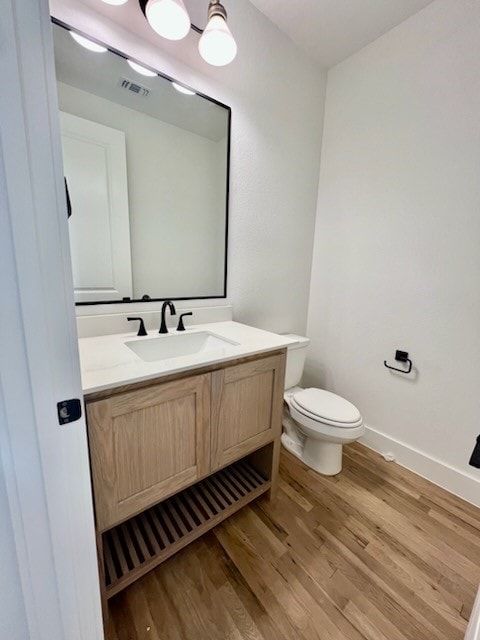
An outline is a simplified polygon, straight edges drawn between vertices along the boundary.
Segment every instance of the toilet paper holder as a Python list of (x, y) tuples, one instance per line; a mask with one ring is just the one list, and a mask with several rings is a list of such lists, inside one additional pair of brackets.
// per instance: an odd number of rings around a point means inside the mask
[(409, 369), (402, 369), (394, 367), (388, 364), (386, 360), (384, 362), (384, 366), (390, 369), (404, 374), (408, 374), (411, 372), (413, 364), (411, 359), (407, 356), (409, 356), (408, 352), (402, 351), (397, 349), (395, 355), (395, 360), (399, 362), (407, 363)]

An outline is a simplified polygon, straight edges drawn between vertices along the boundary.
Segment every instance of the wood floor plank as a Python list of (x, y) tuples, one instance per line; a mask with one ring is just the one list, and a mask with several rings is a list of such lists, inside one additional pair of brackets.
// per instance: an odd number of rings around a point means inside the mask
[[(449, 613), (457, 614), (462, 608), (462, 602), (452, 594), (440, 588), (438, 584), (439, 576), (432, 578), (430, 573), (424, 570), (425, 566), (416, 555), (414, 560), (406, 554), (402, 548), (388, 542), (385, 536), (375, 535), (370, 538), (367, 551), (379, 560), (394, 573), (399, 575), (404, 583), (412, 589), (417, 596), (426, 598), (430, 602), (438, 603), (439, 608)], [(362, 534), (364, 530), (364, 525), (352, 517), (351, 526), (353, 530)], [(368, 531), (363, 535), (369, 535)]]
[(431, 519), (445, 527), (450, 529), (458, 534), (461, 540), (466, 541), (476, 547), (480, 548), (480, 532), (475, 528), (460, 519), (456, 516), (435, 505), (429, 509), (428, 514)]
[[(385, 519), (381, 502), (372, 510), (366, 508), (371, 498), (370, 493), (363, 491), (360, 495), (360, 501), (354, 500), (351, 492), (347, 491), (342, 494), (342, 479), (332, 483), (329, 478), (323, 478), (317, 475), (313, 478), (310, 470), (306, 468), (295, 460), (293, 464), (288, 466), (288, 472), (305, 484), (306, 495), (318, 505), (322, 506), (323, 514), (332, 514), (336, 517), (346, 519), (351, 515), (364, 524), (367, 530), (374, 531), (393, 548), (399, 551), (409, 558), (434, 580), (447, 591), (454, 595), (469, 607), (472, 607), (478, 581), (473, 584), (466, 579), (459, 567), (453, 569), (445, 563), (442, 555), (435, 547), (433, 554), (430, 548), (418, 540), (417, 531), (414, 525), (404, 518), (402, 522), (410, 528), (392, 526), (389, 518)], [(437, 532), (432, 540), (439, 540)], [(430, 545), (432, 541), (427, 538), (426, 542)], [(365, 493), (365, 501), (361, 499)], [(343, 478), (342, 474), (337, 478)]]
[(383, 640), (383, 636), (391, 640), (409, 640), (407, 635), (404, 635), (405, 628), (398, 628), (388, 614), (388, 609), (381, 607), (377, 607), (375, 602), (360, 588), (350, 580), (339, 570), (333, 575), (328, 584), (328, 595), (342, 611), (345, 617), (370, 640)]
[(343, 475), (341, 481), (333, 486), (333, 491), (345, 500), (351, 500), (372, 519), (377, 519), (379, 523), (385, 530), (409, 540), (422, 549), (422, 553), (427, 554), (439, 562), (444, 564), (452, 570), (459, 570), (462, 574), (471, 584), (478, 583), (480, 578), (479, 568), (467, 557), (449, 547), (441, 537), (433, 537), (421, 530), (416, 521), (410, 519), (370, 491), (366, 490), (350, 479), (347, 475)]
[(300, 566), (290, 554), (286, 554), (276, 561), (277, 568), (285, 578), (290, 586), (298, 593), (310, 613), (325, 635), (328, 631), (328, 637), (336, 638), (341, 637), (347, 640), (362, 640), (364, 636), (351, 623), (343, 614), (341, 610), (329, 596), (321, 582), (316, 580)]
[[(258, 499), (111, 600), (107, 640), (348, 640), (462, 640), (480, 579), (480, 510), (356, 443), (345, 447), (343, 472), (335, 477), (320, 476), (289, 454), (282, 452), (279, 487), (275, 500)], [(233, 486), (212, 485), (212, 500), (224, 500)], [(179, 510), (190, 525), (191, 515)]]
[(327, 538), (329, 545), (334, 546), (359, 573), (373, 585), (398, 603), (407, 612), (411, 619), (416, 621), (419, 627), (427, 629), (430, 637), (447, 640), (461, 640), (461, 636), (451, 624), (447, 617), (438, 613), (431, 605), (420, 598), (416, 592), (411, 589), (410, 585), (403, 582), (398, 572), (385, 565), (377, 558), (369, 552), (370, 544), (365, 548), (358, 543), (345, 527), (341, 530), (333, 529), (326, 524), (319, 527), (321, 534)]
[[(312, 628), (302, 604), (294, 594), (287, 600), (278, 597), (283, 586), (286, 590), (288, 586), (283, 577), (278, 573), (273, 565), (265, 561), (255, 550), (254, 543), (243, 534), (232, 522), (228, 520), (224, 527), (219, 527), (214, 533), (227, 554), (238, 570), (259, 602), (268, 614), (281, 623), (281, 628), (287, 630), (288, 638), (307, 639), (319, 637), (316, 631)], [(301, 616), (305, 621), (305, 625), (299, 625), (294, 620)]]
[(233, 590), (247, 613), (254, 620), (263, 640), (285, 640), (288, 635), (281, 631), (276, 622), (266, 611), (254, 594), (235, 565), (227, 555), (215, 535), (211, 533), (199, 542), (198, 557), (208, 572), (212, 583), (216, 585), (218, 590), (222, 591), (224, 587)]
[[(146, 599), (150, 615), (154, 623), (161, 640), (183, 640), (181, 629), (182, 614), (177, 611), (173, 605), (169, 591), (163, 587), (163, 585), (153, 571), (151, 574), (147, 574), (142, 581), (142, 586)], [(150, 638), (147, 634), (145, 638)]]
[(445, 526), (438, 518), (435, 522), (428, 513), (432, 510), (425, 504), (413, 499), (409, 496), (403, 496), (387, 485), (382, 483), (379, 475), (367, 470), (359, 463), (351, 460), (344, 468), (345, 477), (366, 489), (370, 493), (387, 503), (397, 511), (408, 519), (415, 522), (415, 526), (420, 529), (428, 537), (437, 536), (456, 553), (465, 554), (474, 562), (476, 566), (480, 565), (480, 548), (478, 544), (474, 544), (464, 535)]

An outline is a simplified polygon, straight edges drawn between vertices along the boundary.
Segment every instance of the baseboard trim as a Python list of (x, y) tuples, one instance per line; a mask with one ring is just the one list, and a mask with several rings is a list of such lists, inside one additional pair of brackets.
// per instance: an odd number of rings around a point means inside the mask
[(480, 507), (480, 480), (442, 462), (412, 447), (370, 427), (366, 427), (366, 433), (359, 441), (367, 447), (381, 454), (392, 452), (397, 463), (470, 503)]

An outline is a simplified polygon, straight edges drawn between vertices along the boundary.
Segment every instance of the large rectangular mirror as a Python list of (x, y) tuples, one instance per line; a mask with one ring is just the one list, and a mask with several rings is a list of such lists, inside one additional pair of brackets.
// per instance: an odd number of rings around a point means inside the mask
[(65, 179), (70, 205), (69, 227), (76, 302), (82, 304), (147, 300), (208, 298), (226, 297), (230, 108), (216, 101), (192, 91), (151, 70), (132, 67), (124, 55), (116, 51), (93, 52), (80, 45), (66, 26), (55, 23), (53, 27)]

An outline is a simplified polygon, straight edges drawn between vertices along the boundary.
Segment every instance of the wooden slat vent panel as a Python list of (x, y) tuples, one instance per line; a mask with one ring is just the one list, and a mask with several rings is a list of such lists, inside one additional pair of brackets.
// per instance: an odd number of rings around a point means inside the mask
[(184, 490), (174, 496), (104, 533), (103, 542), (106, 596), (111, 597), (165, 560), (176, 552), (223, 520), (231, 514), (269, 489), (270, 481), (266, 480), (244, 459)]

